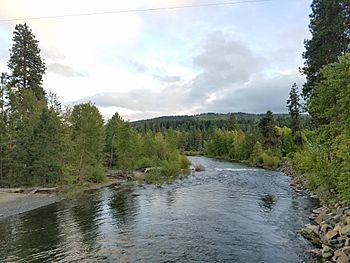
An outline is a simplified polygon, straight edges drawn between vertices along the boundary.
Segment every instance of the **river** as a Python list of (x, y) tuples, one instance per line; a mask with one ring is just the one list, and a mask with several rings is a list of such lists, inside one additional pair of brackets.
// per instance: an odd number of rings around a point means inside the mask
[(289, 178), (281, 173), (203, 157), (190, 157), (193, 164), (199, 163), (205, 166), (206, 170), (176, 181), (172, 184), (158, 188), (152, 185), (117, 190), (112, 188), (103, 189), (92, 194), (87, 194), (77, 199), (58, 203), (0, 221), (0, 262), (245, 262), (266, 262), (271, 263), (294, 262), (305, 262), (308, 256), (305, 251), (311, 247), (297, 232), (308, 221), (308, 217), (315, 204), (308, 196), (293, 191), (289, 186)]

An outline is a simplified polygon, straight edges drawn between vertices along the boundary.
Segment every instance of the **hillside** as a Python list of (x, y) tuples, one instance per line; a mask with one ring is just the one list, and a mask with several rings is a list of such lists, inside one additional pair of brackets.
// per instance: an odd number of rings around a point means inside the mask
[[(131, 122), (131, 124), (136, 130), (140, 132), (146, 129), (150, 129), (153, 131), (158, 131), (170, 129), (185, 131), (196, 129), (203, 131), (213, 128), (226, 128), (229, 113), (225, 114), (219, 113), (204, 113), (196, 115), (172, 116), (164, 116), (151, 119), (142, 120)], [(257, 129), (257, 125), (261, 119), (266, 114), (253, 114), (239, 112), (235, 114), (238, 123), (240, 127), (243, 131), (252, 132)], [(274, 114), (275, 119), (278, 126), (289, 126), (289, 114)], [(308, 115), (304, 115), (302, 119), (303, 121), (304, 127), (310, 128), (310, 119)]]

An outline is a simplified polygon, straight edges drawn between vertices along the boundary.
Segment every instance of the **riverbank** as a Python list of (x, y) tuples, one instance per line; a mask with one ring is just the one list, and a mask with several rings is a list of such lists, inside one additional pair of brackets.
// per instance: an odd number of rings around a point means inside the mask
[(8, 217), (20, 214), (42, 207), (61, 201), (63, 197), (61, 197), (56, 194), (36, 194), (14, 193), (0, 192), (0, 220)]
[(0, 189), (0, 220), (12, 216), (20, 214), (56, 203), (68, 198), (73, 198), (74, 196), (112, 186), (121, 185), (129, 180), (127, 178), (114, 178), (102, 183), (91, 183), (83, 185), (69, 185), (52, 188), (6, 188)]
[(312, 198), (318, 199), (320, 203), (320, 207), (316, 208), (309, 217), (310, 223), (305, 225), (300, 231), (301, 234), (313, 244), (315, 248), (310, 251), (319, 262), (327, 262), (346, 263), (350, 262), (350, 205), (346, 202), (339, 203), (322, 200), (318, 194), (312, 192), (307, 189), (307, 183), (304, 177), (297, 174), (288, 162), (284, 162), (280, 167), (281, 172), (285, 173), (292, 178), (291, 186), (297, 191), (306, 190)]

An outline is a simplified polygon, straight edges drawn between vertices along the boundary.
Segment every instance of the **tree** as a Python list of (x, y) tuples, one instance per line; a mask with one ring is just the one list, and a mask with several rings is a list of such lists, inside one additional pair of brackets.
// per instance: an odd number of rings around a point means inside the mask
[(262, 139), (264, 147), (268, 149), (271, 149), (276, 147), (278, 142), (278, 134), (276, 128), (275, 120), (274, 119), (273, 114), (271, 111), (267, 111), (266, 115), (262, 118), (259, 124), (260, 132), (262, 136)]
[(305, 41), (305, 46), (306, 50), (303, 54), (303, 58), (305, 59), (305, 64), (301, 71), (306, 77), (308, 79), (303, 88), (303, 97), (308, 98), (314, 94), (314, 86), (321, 80), (320, 75), (320, 70), (326, 65), (337, 61), (337, 57), (344, 54), (348, 47), (350, 38), (349, 35), (349, 10), (348, 1), (343, 0), (339, 1), (333, 0), (313, 0), (311, 7), (312, 8), (311, 21), (309, 27), (312, 37), (311, 39)]
[(33, 138), (35, 142), (32, 153), (35, 157), (32, 167), (33, 167), (35, 177), (36, 177), (39, 184), (54, 184), (62, 181), (65, 162), (65, 158), (66, 150), (64, 138), (64, 128), (63, 123), (58, 111), (54, 107), (46, 108), (45, 106), (40, 115), (40, 119), (38, 124), (35, 128)]
[(10, 85), (17, 88), (19, 91), (27, 89), (31, 89), (38, 100), (45, 100), (45, 96), (46, 94), (42, 86), (42, 79), (46, 69), (45, 64), (40, 55), (40, 50), (38, 46), (39, 41), (37, 40), (25, 22), (24, 24), (16, 24), (13, 39), (14, 43), (10, 52), (10, 59), (8, 62), (8, 67), (11, 71), (10, 80)]
[(85, 179), (92, 181), (101, 181), (104, 177), (102, 165), (102, 161), (105, 138), (105, 134), (102, 116), (96, 106), (90, 103), (79, 104), (74, 106), (70, 116), (71, 130), (71, 140), (73, 145), (72, 154), (72, 172), (75, 174), (77, 182), (81, 182)]
[(303, 138), (301, 133), (302, 129), (301, 121), (300, 117), (301, 113), (301, 109), (302, 105), (300, 103), (300, 96), (298, 92), (298, 87), (296, 83), (295, 82), (291, 88), (289, 95), (289, 99), (287, 101), (287, 105), (289, 113), (289, 115), (291, 119), (291, 124), (292, 134), (294, 141), (297, 145), (302, 146), (303, 144)]
[(2, 73), (0, 77), (0, 186), (3, 186), (4, 176), (4, 168), (5, 150), (6, 142), (5, 144), (6, 132), (6, 124), (5, 99), (7, 80), (7, 78), (6, 74)]
[(231, 113), (229, 114), (228, 123), (228, 130), (231, 131), (235, 131), (239, 129), (236, 116), (234, 115), (236, 114)]

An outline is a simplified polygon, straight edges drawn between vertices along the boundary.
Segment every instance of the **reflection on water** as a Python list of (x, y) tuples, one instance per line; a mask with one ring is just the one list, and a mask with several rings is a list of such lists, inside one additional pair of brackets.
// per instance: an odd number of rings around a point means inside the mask
[(261, 200), (262, 202), (260, 203), (262, 207), (269, 209), (269, 210), (272, 209), (272, 208), (275, 203), (275, 197), (272, 195), (268, 194), (261, 196)]
[(246, 167), (241, 165), (199, 157), (192, 157), (195, 163), (202, 163), (207, 170), (159, 189), (151, 186), (120, 190), (108, 189), (84, 196), (74, 201), (66, 201), (0, 221), (0, 262), (187, 262), (191, 261), (210, 262), (304, 262), (307, 256), (305, 252), (309, 244), (295, 232), (307, 221), (308, 215), (314, 204), (306, 197), (295, 194), (288, 185), (288, 178), (280, 173)]

